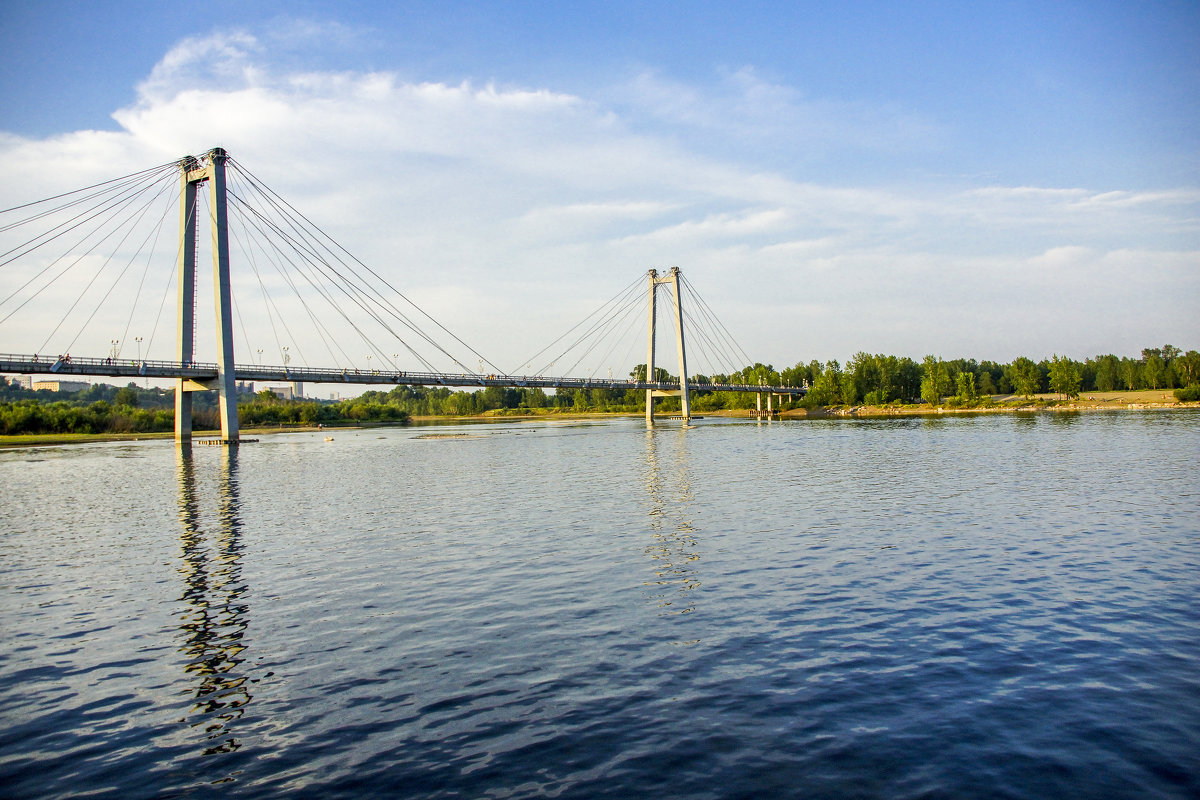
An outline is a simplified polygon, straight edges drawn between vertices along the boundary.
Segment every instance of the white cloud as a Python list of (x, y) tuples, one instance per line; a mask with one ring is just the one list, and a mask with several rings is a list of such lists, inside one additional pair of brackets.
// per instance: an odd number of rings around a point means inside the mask
[[(1099, 347), (1126, 353), (1169, 339), (1185, 346), (1200, 346), (1200, 325), (1192, 312), (1200, 295), (1200, 193), (1193, 186), (1141, 193), (1033, 186), (844, 186), (794, 180), (786, 167), (765, 168), (759, 158), (722, 158), (687, 144), (699, 128), (746, 139), (748, 149), (787, 138), (873, 149), (910, 147), (942, 128), (901, 111), (816, 101), (745, 69), (726, 74), (712, 87), (688, 85), (649, 73), (603, 97), (585, 97), (544, 87), (409, 81), (392, 72), (295, 71), (272, 66), (275, 42), (238, 32), (186, 40), (166, 55), (141, 85), (136, 103), (114, 113), (120, 132), (80, 131), (40, 141), (0, 134), (0, 204), (4, 207), (220, 146), (470, 343), (502, 365), (526, 357), (650, 267), (680, 266), (753, 357), (777, 364), (847, 356), (857, 350), (1005, 359), (1057, 351), (1085, 357)], [(0, 328), (4, 349), (21, 350), (29, 337)], [(315, 33), (297, 28), (295, 42)]]

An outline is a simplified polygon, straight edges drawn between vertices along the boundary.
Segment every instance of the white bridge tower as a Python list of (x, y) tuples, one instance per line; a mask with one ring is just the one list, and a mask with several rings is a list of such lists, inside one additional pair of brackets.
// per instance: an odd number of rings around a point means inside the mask
[(656, 287), (661, 284), (670, 285), (674, 295), (674, 320), (677, 337), (677, 348), (680, 386), (679, 390), (663, 390), (650, 388), (646, 389), (646, 423), (652, 426), (654, 419), (653, 401), (655, 397), (677, 396), (681, 398), (682, 419), (686, 423), (690, 418), (690, 407), (681, 300), (680, 272), (678, 267), (673, 267), (666, 276), (660, 277), (655, 269), (649, 270), (648, 337), (646, 372), (646, 382), (655, 382)]
[(216, 147), (200, 158), (189, 156), (181, 160), (180, 246), (178, 267), (177, 354), (179, 362), (190, 364), (194, 360), (196, 243), (198, 225), (197, 204), (197, 187), (205, 182), (209, 183), (216, 325), (218, 341), (218, 375), (215, 381), (197, 382), (184, 377), (176, 380), (175, 439), (181, 442), (190, 441), (192, 434), (192, 391), (218, 390), (222, 443), (237, 444), (239, 437), (233, 344), (226, 191), (226, 151)]

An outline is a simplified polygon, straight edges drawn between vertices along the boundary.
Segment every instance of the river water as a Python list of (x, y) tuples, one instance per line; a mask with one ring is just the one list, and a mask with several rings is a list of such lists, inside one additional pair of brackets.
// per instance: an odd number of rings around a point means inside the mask
[(0, 795), (8, 798), (313, 797), (1195, 798), (1200, 785), (1200, 413), (1128, 412), (864, 421), (666, 423), (649, 432), (639, 419), (404, 428), (273, 435), (235, 451), (197, 446), (189, 455), (162, 441), (0, 451)]

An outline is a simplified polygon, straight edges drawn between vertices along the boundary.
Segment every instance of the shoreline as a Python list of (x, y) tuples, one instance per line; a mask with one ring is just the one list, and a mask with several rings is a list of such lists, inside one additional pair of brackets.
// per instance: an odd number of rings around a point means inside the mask
[[(1100, 411), (1191, 410), (1200, 409), (1200, 402), (1177, 402), (1168, 391), (1126, 392), (1093, 393), (1073, 401), (1063, 401), (1044, 395), (1032, 399), (1006, 397), (987, 407), (931, 407), (927, 405), (829, 407), (816, 409), (795, 409), (774, 412), (774, 420), (856, 419), (1009, 413), (1076, 413)], [(251, 427), (240, 430), (245, 437), (289, 433), (313, 433), (340, 430), (359, 430), (380, 427), (406, 427), (411, 424), (446, 425), (547, 420), (577, 420), (634, 417), (641, 417), (643, 412), (564, 412), (566, 413), (488, 414), (461, 416), (413, 416), (405, 424), (375, 423), (338, 425), (281, 427)], [(34, 434), (0, 435), (0, 449), (173, 439), (173, 431), (158, 432), (81, 434)], [(755, 409), (724, 409), (697, 413), (697, 417), (716, 417), (734, 419), (755, 419)], [(194, 432), (194, 440), (220, 437), (220, 431)]]

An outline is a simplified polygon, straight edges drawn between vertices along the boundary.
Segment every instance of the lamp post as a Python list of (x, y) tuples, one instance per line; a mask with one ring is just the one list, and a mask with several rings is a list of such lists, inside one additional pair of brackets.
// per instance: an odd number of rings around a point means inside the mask
[(259, 366), (261, 367), (263, 363), (262, 355), (264, 351), (260, 348), (261, 349), (257, 349), (258, 361)]
[(111, 358), (116, 359), (119, 354), (119, 338), (110, 340), (111, 345), (110, 354)]
[[(141, 355), (141, 344), (144, 338), (140, 336), (135, 336), (135, 342), (137, 343), (138, 355), (138, 362), (140, 366), (142, 360)], [(149, 386), (148, 381), (148, 376), (144, 381), (144, 385), (148, 390)]]

